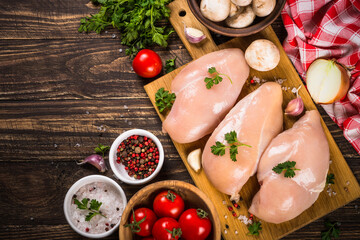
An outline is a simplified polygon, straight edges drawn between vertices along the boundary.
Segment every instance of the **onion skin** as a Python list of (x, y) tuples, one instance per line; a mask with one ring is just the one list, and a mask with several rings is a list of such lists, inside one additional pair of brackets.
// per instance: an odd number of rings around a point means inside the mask
[(347, 69), (342, 65), (333, 60), (325, 59), (323, 59), (319, 58), (321, 59), (316, 59), (309, 67), (307, 72), (306, 75), (307, 83), (309, 80), (309, 76), (313, 66), (318, 62), (316, 61), (333, 61), (334, 63), (340, 71), (341, 75), (341, 81), (339, 89), (337, 93), (333, 98), (328, 101), (321, 101), (317, 99), (311, 94), (312, 90), (309, 89), (309, 86), (307, 86), (310, 94), (316, 104), (330, 104), (340, 100), (345, 97), (347, 93), (350, 86), (350, 75)]
[(94, 166), (101, 172), (103, 173), (104, 172), (108, 169), (107, 168), (104, 160), (103, 157), (97, 154), (94, 154), (87, 157), (83, 160), (75, 162), (79, 165), (82, 165), (86, 163), (89, 163)]

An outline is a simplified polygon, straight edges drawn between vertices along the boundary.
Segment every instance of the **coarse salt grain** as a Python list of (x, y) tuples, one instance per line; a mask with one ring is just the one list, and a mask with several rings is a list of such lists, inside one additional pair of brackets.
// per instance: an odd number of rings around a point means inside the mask
[(227, 215), (224, 216), (226, 220), (228, 217)]
[(239, 232), (235, 230), (235, 232), (234, 232), (237, 236), (238, 233)]
[(238, 219), (243, 223), (246, 225), (251, 224), (252, 224), (252, 220), (251, 220), (244, 215), (239, 215)]
[(76, 142), (75, 147), (80, 147), (81, 146), (78, 142), (77, 144)]
[(227, 230), (225, 228), (224, 233), (225, 234), (227, 234)]
[(346, 185), (349, 185), (351, 183), (348, 181), (346, 181)]
[(224, 200), (221, 202), (225, 205), (226, 205), (226, 201)]
[(106, 218), (99, 215), (94, 216), (90, 221), (85, 221), (85, 217), (90, 212), (87, 210), (82, 210), (78, 209), (76, 204), (72, 201), (70, 208), (72, 221), (77, 228), (82, 231), (94, 234), (102, 233), (106, 231), (107, 227), (109, 231), (109, 227), (114, 226), (120, 221), (122, 213), (124, 209), (124, 205), (120, 195), (117, 189), (112, 186), (107, 184), (103, 182), (95, 182), (82, 186), (75, 194), (76, 198), (80, 201), (85, 198), (89, 198), (90, 200), (95, 199), (100, 202), (102, 202), (100, 209), (101, 212)]

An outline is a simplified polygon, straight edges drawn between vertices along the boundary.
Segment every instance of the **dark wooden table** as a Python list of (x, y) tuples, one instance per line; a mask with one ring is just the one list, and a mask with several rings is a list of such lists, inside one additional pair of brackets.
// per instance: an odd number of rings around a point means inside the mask
[[(93, 166), (76, 166), (75, 160), (83, 159), (92, 153), (97, 144), (111, 145), (112, 141), (126, 129), (141, 128), (149, 130), (159, 137), (166, 151), (166, 160), (162, 170), (155, 180), (175, 179), (193, 183), (189, 175), (168, 136), (161, 132), (161, 123), (142, 86), (150, 81), (138, 77), (131, 69), (131, 62), (125, 54), (125, 49), (120, 43), (118, 31), (110, 30), (100, 35), (94, 34), (78, 34), (77, 29), (81, 18), (97, 11), (88, 5), (88, 0), (0, 0), (0, 167), (0, 239), (80, 239), (81, 237), (70, 228), (65, 219), (63, 211), (63, 199), (69, 187), (81, 177), (98, 173)], [(341, 239), (360, 239), (360, 198), (328, 215), (327, 219), (341, 221)], [(320, 111), (331, 132), (354, 174), (360, 180), (360, 157), (343, 136), (342, 131), (337, 127), (320, 107)], [(180, 66), (192, 60), (179, 38), (173, 33), (168, 48), (152, 48), (165, 60), (177, 56), (176, 65)], [(286, 237), (285, 239), (319, 239), (323, 229), (324, 217)], [(280, 17), (272, 26), (281, 41), (287, 36)], [(126, 193), (128, 199), (142, 187), (121, 184)], [(222, 42), (227, 38), (214, 35), (215, 41)], [(114, 178), (110, 169), (105, 175)], [(112, 235), (109, 239), (118, 239), (117, 233)]]

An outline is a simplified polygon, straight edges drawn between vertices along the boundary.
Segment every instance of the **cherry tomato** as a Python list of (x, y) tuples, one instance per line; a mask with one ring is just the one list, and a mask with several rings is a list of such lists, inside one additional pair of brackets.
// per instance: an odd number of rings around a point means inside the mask
[(126, 224), (125, 227), (130, 227), (132, 232), (140, 236), (146, 237), (151, 235), (151, 233), (153, 226), (157, 220), (157, 218), (155, 214), (151, 209), (147, 208), (139, 208), (135, 210), (130, 218), (130, 224)]
[(207, 238), (211, 231), (212, 226), (211, 222), (207, 216), (208, 215), (204, 210), (200, 209), (187, 209), (180, 217), (179, 222), (182, 232), (182, 239), (187, 240), (192, 240), (194, 239), (199, 240), (203, 240)]
[(152, 230), (152, 234), (155, 239), (156, 240), (176, 240), (180, 239), (181, 235), (181, 231), (179, 223), (175, 220), (175, 219), (167, 217), (163, 217), (165, 218), (161, 218), (155, 222), (155, 223)]
[(156, 76), (161, 72), (162, 68), (162, 63), (161, 59), (158, 54), (151, 50), (147, 49), (142, 49), (144, 50), (139, 51), (133, 61), (132, 66), (136, 74), (137, 74), (142, 77), (147, 78), (151, 78)]
[(178, 219), (184, 209), (184, 202), (180, 195), (179, 195), (172, 191), (168, 190), (169, 191), (164, 191), (158, 194), (155, 198), (153, 204), (153, 209), (157, 216), (160, 217), (170, 217), (176, 219)]

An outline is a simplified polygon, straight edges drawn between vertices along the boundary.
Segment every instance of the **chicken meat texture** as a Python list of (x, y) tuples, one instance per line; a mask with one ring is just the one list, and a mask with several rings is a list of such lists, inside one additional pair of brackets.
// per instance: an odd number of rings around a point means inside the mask
[[(188, 64), (173, 80), (171, 86), (171, 91), (176, 94), (176, 99), (172, 108), (169, 114), (163, 123), (163, 130), (168, 133), (173, 140), (179, 143), (189, 143), (197, 140), (212, 132), (225, 116), (235, 103), (240, 93), (243, 86), (249, 75), (249, 67), (245, 61), (244, 54), (240, 49), (235, 48), (231, 48), (210, 53)], [(208, 69), (214, 66), (223, 79), (219, 84), (215, 85), (210, 89), (206, 89), (205, 77), (213, 78), (215, 74), (209, 74)], [(232, 84), (228, 78), (231, 78)]]
[[(308, 112), (300, 119), (296, 122), (292, 128), (280, 134), (274, 138), (260, 160), (257, 177), (261, 187), (259, 191), (254, 197), (249, 212), (267, 222), (278, 224), (295, 218), (312, 205), (317, 199), (320, 193), (324, 189), (328, 170), (330, 156), (328, 143), (320, 121), (320, 116), (318, 112), (313, 110)], [(294, 178), (285, 178), (284, 173), (278, 174), (271, 169), (278, 165), (278, 164), (288, 161), (296, 161), (296, 169)]]
[[(248, 95), (236, 104), (234, 108), (229, 112), (225, 118), (215, 130), (209, 139), (204, 149), (202, 157), (202, 165), (207, 177), (217, 190), (226, 194), (231, 195), (231, 200), (236, 200), (240, 197), (239, 192), (250, 176), (255, 174), (260, 157), (272, 139), (281, 132), (283, 123), (282, 101), (283, 99), (281, 87), (278, 83), (269, 82), (264, 84), (256, 90)], [(211, 147), (218, 141), (226, 145), (228, 145), (224, 138), (225, 134), (236, 130), (238, 140), (242, 143), (250, 145), (252, 147), (242, 146), (238, 147), (238, 153), (235, 162), (230, 159), (229, 149), (226, 149), (224, 156), (215, 156), (211, 151)]]

